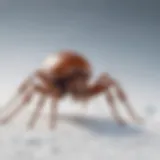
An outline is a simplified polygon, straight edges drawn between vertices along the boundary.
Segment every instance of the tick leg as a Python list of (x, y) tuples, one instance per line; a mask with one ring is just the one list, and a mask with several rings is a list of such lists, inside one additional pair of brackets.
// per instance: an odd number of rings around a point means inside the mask
[(127, 123), (122, 119), (118, 113), (115, 103), (113, 95), (108, 91), (107, 92), (107, 100), (109, 105), (111, 109), (112, 114), (114, 118), (116, 121), (117, 122), (120, 124), (122, 124), (123, 125)]
[(58, 113), (57, 105), (58, 105), (59, 98), (54, 98), (51, 103), (50, 109), (49, 124), (49, 128), (52, 130), (56, 125)]
[(38, 102), (35, 110), (34, 111), (28, 124), (28, 128), (31, 129), (34, 127), (36, 122), (40, 116), (41, 111), (44, 106), (44, 104), (46, 99), (47, 98), (43, 95), (42, 94)]
[(14, 103), (15, 103), (19, 96), (19, 94), (14, 94), (12, 98), (10, 99), (9, 100), (5, 105), (6, 106), (1, 107), (0, 112), (1, 115), (9, 109), (11, 108)]
[(34, 75), (29, 75), (19, 86), (16, 92), (10, 100), (9, 98), (9, 101), (5, 104), (6, 105), (2, 107), (0, 111), (0, 114), (2, 114), (9, 109), (13, 107), (12, 106), (20, 96), (24, 96), (25, 93), (31, 88), (33, 84), (33, 80), (35, 75), (33, 74)]
[(3, 124), (7, 123), (21, 111), (22, 111), (22, 108), (23, 110), (25, 106), (31, 101), (33, 93), (32, 91), (28, 91), (23, 97), (22, 100), (19, 105), (15, 107), (16, 108), (12, 110), (14, 111), (11, 111), (8, 115), (1, 119), (0, 118), (0, 123)]
[(131, 118), (135, 121), (142, 122), (143, 119), (136, 115), (135, 110), (134, 112), (133, 108), (129, 102), (127, 97), (124, 92), (124, 91), (121, 90), (123, 89), (117, 89), (117, 95), (119, 99), (124, 105), (126, 107), (127, 111)]
[(49, 94), (50, 90), (49, 89), (42, 86), (37, 85), (35, 84), (30, 90), (26, 92), (24, 96), (22, 96), (22, 100), (18, 106), (15, 106), (17, 107), (6, 116), (0, 120), (0, 123), (3, 124), (7, 123), (8, 122), (22, 110), (31, 100), (33, 96), (33, 95), (35, 92), (45, 94), (43, 95)]
[(36, 76), (41, 80), (44, 85), (45, 83), (46, 88), (48, 88), (52, 89), (54, 87), (52, 82), (53, 78), (48, 75), (45, 75), (47, 74), (40, 70), (36, 72)]

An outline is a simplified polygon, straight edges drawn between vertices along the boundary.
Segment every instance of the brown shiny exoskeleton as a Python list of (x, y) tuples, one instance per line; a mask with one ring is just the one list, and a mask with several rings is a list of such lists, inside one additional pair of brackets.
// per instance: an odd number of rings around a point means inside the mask
[[(76, 51), (70, 50), (62, 50), (56, 54), (52, 54), (45, 59), (41, 66), (37, 69), (19, 86), (17, 96), (21, 95), (22, 99), (21, 103), (12, 111), (5, 117), (1, 118), (0, 122), (3, 124), (8, 122), (21, 110), (30, 102), (33, 97), (34, 93), (38, 92), (41, 96), (39, 100), (35, 110), (29, 122), (29, 127), (33, 127), (35, 123), (39, 116), (39, 114), (44, 105), (46, 98), (51, 97), (52, 99), (52, 104), (50, 108), (49, 123), (50, 128), (54, 128), (57, 117), (57, 107), (58, 103), (65, 95), (69, 95), (76, 100), (80, 100), (81, 101), (86, 102), (95, 96), (101, 93), (106, 93), (106, 98), (111, 109), (114, 118), (117, 122), (121, 124), (125, 124), (125, 122), (119, 115), (116, 109), (115, 103), (115, 99), (114, 95), (110, 92), (110, 88), (113, 87), (115, 88), (117, 98), (125, 105), (129, 113), (133, 120), (139, 120), (139, 117), (135, 115), (127, 99), (126, 95), (122, 89), (119, 83), (107, 73), (102, 73), (99, 77), (94, 83), (90, 83), (90, 79), (92, 78), (92, 69), (91, 65), (86, 58)], [(12, 103), (12, 99), (11, 101), (8, 103)]]

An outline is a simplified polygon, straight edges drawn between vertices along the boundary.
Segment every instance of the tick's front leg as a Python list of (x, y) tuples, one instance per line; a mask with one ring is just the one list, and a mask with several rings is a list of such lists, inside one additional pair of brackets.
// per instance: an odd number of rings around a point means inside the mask
[(22, 98), (22, 100), (19, 105), (16, 106), (9, 114), (4, 117), (5, 118), (0, 119), (0, 123), (2, 124), (6, 124), (7, 123), (21, 111), (22, 111), (22, 108), (23, 110), (25, 106), (31, 101), (33, 94), (33, 92), (32, 91), (28, 91)]
[(60, 98), (58, 97), (54, 97), (52, 100), (50, 108), (50, 112), (48, 113), (50, 113), (49, 120), (49, 126), (50, 130), (54, 129), (56, 127), (58, 114), (58, 103)]
[(35, 76), (31, 75), (29, 76), (21, 83), (16, 91), (16, 92), (11, 99), (10, 98), (8, 102), (7, 100), (7, 103), (0, 109), (0, 113), (1, 115), (8, 110), (12, 109), (12, 104), (13, 106), (16, 101), (17, 100), (21, 97), (22, 97), (27, 94), (28, 90), (32, 87), (33, 83), (33, 77)]
[(45, 101), (46, 99), (45, 95), (42, 94), (40, 97), (40, 99), (38, 101), (35, 111), (34, 111), (28, 124), (28, 128), (31, 129), (34, 127), (36, 122), (40, 116), (41, 111), (44, 106)]

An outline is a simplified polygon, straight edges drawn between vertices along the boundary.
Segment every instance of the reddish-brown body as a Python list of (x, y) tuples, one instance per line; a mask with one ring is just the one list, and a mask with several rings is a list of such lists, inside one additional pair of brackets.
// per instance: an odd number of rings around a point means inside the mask
[(58, 53), (57, 52), (57, 57), (59, 58), (58, 62), (51, 68), (51, 73), (56, 77), (64, 77), (68, 76), (74, 72), (74, 70), (83, 70), (83, 71), (88, 73), (88, 76), (92, 75), (91, 74), (91, 66), (89, 62), (82, 56), (78, 53), (74, 51), (62, 51)]
[[(86, 58), (79, 53), (75, 51), (69, 50), (64, 50), (59, 52), (55, 55), (51, 55), (39, 69), (38, 69), (22, 83), (18, 89), (18, 95), (23, 93), (23, 98), (22, 103), (7, 116), (1, 119), (1, 123), (5, 123), (12, 119), (12, 117), (16, 115), (23, 107), (25, 105), (30, 102), (35, 92), (41, 94), (41, 98), (37, 105), (35, 112), (33, 114), (32, 118), (29, 123), (29, 127), (33, 127), (37, 119), (45, 101), (46, 97), (51, 97), (53, 101), (52, 100), (52, 105), (50, 108), (50, 126), (52, 129), (54, 125), (57, 118), (57, 104), (64, 95), (69, 94), (77, 100), (80, 100), (86, 102), (92, 97), (101, 93), (106, 93), (106, 98), (111, 109), (114, 118), (119, 124), (124, 124), (125, 122), (119, 115), (116, 109), (114, 95), (108, 90), (112, 87), (115, 87), (117, 97), (126, 107), (130, 115), (134, 120), (138, 120), (138, 117), (134, 113), (127, 99), (126, 95), (116, 80), (112, 78), (109, 74), (105, 73), (101, 74), (95, 83), (90, 84), (89, 81), (92, 75), (92, 69), (91, 65)], [(39, 83), (37, 83), (37, 79)]]

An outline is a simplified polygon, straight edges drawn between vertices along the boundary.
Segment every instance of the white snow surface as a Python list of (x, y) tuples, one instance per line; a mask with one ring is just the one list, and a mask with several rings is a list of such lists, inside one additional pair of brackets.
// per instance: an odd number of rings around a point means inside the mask
[(145, 123), (140, 125), (131, 123), (126, 126), (118, 126), (105, 112), (97, 112), (95, 108), (98, 106), (99, 107), (98, 111), (103, 108), (99, 105), (102, 105), (97, 103), (88, 109), (77, 108), (73, 111), (72, 109), (67, 109), (62, 112), (60, 112), (58, 122), (56, 129), (50, 131), (47, 127), (48, 124), (47, 113), (44, 113), (39, 120), (37, 125), (33, 130), (27, 131), (26, 128), (27, 121), (30, 115), (30, 111), (25, 111), (23, 112), (11, 122), (9, 124), (0, 126), (0, 159), (3, 160), (72, 160), (144, 160), (160, 160), (160, 118), (159, 113), (153, 114), (155, 115), (145, 117)]

